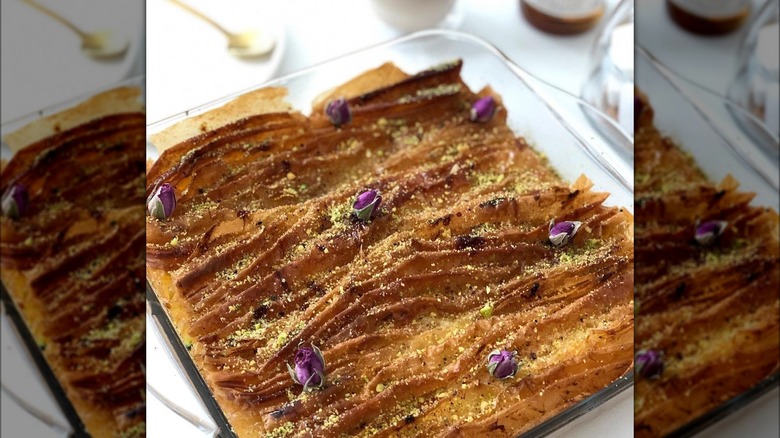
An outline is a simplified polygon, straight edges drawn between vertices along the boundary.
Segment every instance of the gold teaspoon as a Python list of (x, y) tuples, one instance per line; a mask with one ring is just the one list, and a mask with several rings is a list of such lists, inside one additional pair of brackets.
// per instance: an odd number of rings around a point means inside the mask
[(115, 32), (105, 30), (92, 33), (87, 33), (57, 13), (33, 0), (21, 0), (24, 2), (53, 19), (59, 22), (77, 34), (81, 40), (81, 47), (82, 51), (92, 58), (101, 59), (115, 58), (125, 54), (129, 45), (129, 41)]
[(238, 33), (234, 33), (227, 30), (211, 18), (180, 0), (168, 0), (172, 3), (186, 10), (214, 27), (226, 36), (228, 40), (228, 51), (234, 56), (241, 58), (256, 58), (261, 57), (272, 51), (275, 45), (275, 40), (266, 33), (256, 30), (249, 30)]

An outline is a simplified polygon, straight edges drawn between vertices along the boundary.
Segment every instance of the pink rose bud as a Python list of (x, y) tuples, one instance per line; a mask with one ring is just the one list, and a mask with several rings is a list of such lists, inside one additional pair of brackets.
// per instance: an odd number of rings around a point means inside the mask
[(517, 372), (519, 367), (515, 357), (516, 352), (505, 350), (493, 350), (488, 356), (488, 363), (487, 367), (490, 374), (499, 379), (504, 379), (513, 377)]
[(637, 354), (635, 360), (635, 365), (636, 373), (647, 379), (656, 378), (662, 374), (664, 367), (662, 355), (661, 353), (655, 350), (640, 350)]
[(296, 351), (294, 358), (294, 367), (287, 364), (288, 371), (295, 382), (303, 386), (305, 391), (310, 391), (316, 388), (322, 388), (325, 382), (325, 363), (320, 349), (313, 345), (310, 347), (303, 346)]
[(21, 184), (13, 184), (2, 197), (2, 214), (13, 219), (17, 219), (23, 216), (27, 213), (29, 206), (29, 197), (25, 186)]
[(491, 96), (486, 96), (476, 101), (472, 106), (470, 114), (470, 120), (473, 122), (484, 123), (490, 120), (494, 115), (496, 108), (495, 99)]
[(326, 106), (325, 112), (333, 125), (337, 127), (348, 123), (351, 121), (352, 115), (347, 101), (343, 98), (338, 98), (329, 102)]
[(176, 206), (176, 198), (174, 188), (168, 183), (161, 184), (150, 198), (147, 204), (147, 210), (149, 215), (161, 220), (169, 218), (173, 213)]
[(569, 243), (576, 234), (581, 226), (581, 222), (577, 221), (563, 221), (556, 224), (551, 220), (549, 227), (549, 239), (553, 246), (558, 247), (562, 247)]
[(695, 239), (700, 245), (707, 246), (713, 244), (723, 233), (728, 224), (726, 221), (708, 221), (698, 225), (695, 234)]
[(375, 217), (381, 202), (381, 197), (378, 191), (372, 189), (361, 192), (358, 196), (353, 205), (353, 214), (360, 220), (365, 222), (370, 220)]

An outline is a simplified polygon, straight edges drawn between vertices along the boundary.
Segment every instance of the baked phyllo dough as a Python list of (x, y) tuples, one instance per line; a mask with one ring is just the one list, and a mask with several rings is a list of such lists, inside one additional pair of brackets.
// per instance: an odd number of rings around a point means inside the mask
[(645, 96), (638, 92), (636, 144), (636, 296), (637, 310), (636, 345), (635, 434), (639, 437), (667, 435), (759, 383), (763, 379), (778, 372), (780, 347), (780, 275), (777, 212), (769, 208), (751, 206), (754, 194), (739, 190), (737, 181), (729, 176), (718, 184), (710, 182), (692, 159), (653, 126), (653, 109)]
[(95, 96), (76, 106), (30, 124), (3, 138), (15, 153), (2, 172), (2, 210), (0, 247), (3, 282), (58, 381), (90, 435), (96, 437), (141, 437), (145, 430), (145, 383), (144, 256), (145, 246), (144, 195), (145, 115), (139, 100), (141, 90), (136, 87), (122, 87)]
[(388, 63), (318, 97), (308, 117), (286, 106), (283, 88), (260, 89), (209, 113), (185, 121), (151, 137), (154, 144), (165, 150), (148, 174), (147, 276), (189, 350), (194, 362), (238, 436), (512, 436), (527, 431), (623, 376), (633, 365), (633, 264), (632, 217), (625, 209), (603, 205), (609, 194), (593, 191), (586, 176), (570, 184), (562, 180), (539, 153), (507, 127), (507, 113), (498, 95), (488, 88), (474, 94), (460, 78), (461, 62), (454, 62), (409, 76)]

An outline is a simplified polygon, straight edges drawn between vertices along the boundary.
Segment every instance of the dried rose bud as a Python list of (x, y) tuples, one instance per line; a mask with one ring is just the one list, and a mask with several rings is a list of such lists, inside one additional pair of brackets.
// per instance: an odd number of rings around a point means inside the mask
[(2, 197), (2, 213), (6, 216), (15, 219), (25, 215), (29, 207), (29, 197), (25, 186), (21, 184), (13, 184)]
[(321, 388), (325, 382), (325, 373), (324, 375), (325, 363), (321, 352), (318, 347), (313, 345), (310, 347), (300, 347), (297, 351), (294, 357), (294, 368), (287, 363), (288, 370), (293, 380), (304, 387), (304, 391), (310, 391), (316, 388)]
[(496, 110), (496, 106), (494, 98), (491, 96), (486, 96), (478, 100), (472, 105), (470, 113), (470, 121), (482, 123), (489, 121), (493, 116)]
[(698, 225), (696, 229), (695, 236), (696, 241), (701, 245), (705, 246), (710, 245), (716, 241), (723, 233), (728, 224), (728, 221), (708, 221)]
[(635, 365), (636, 373), (647, 379), (658, 378), (662, 374), (664, 367), (662, 353), (655, 350), (641, 350), (636, 354)]
[(505, 350), (493, 350), (488, 356), (488, 363), (487, 367), (490, 374), (499, 379), (504, 379), (513, 377), (518, 370), (519, 366), (515, 358), (516, 352)]
[(581, 226), (581, 222), (577, 221), (563, 221), (556, 224), (552, 219), (549, 225), (549, 239), (553, 246), (558, 247), (562, 247), (569, 243), (576, 234)]
[(149, 215), (159, 219), (167, 219), (172, 215), (176, 205), (176, 197), (174, 189), (169, 183), (162, 183), (150, 198), (147, 204), (147, 210)]
[(373, 218), (378, 211), (378, 208), (381, 202), (381, 197), (377, 190), (372, 189), (361, 192), (358, 196), (353, 205), (353, 214), (362, 221), (367, 221)]
[(325, 112), (333, 125), (337, 127), (348, 123), (351, 121), (352, 115), (347, 101), (343, 98), (338, 98), (331, 101), (326, 105)]

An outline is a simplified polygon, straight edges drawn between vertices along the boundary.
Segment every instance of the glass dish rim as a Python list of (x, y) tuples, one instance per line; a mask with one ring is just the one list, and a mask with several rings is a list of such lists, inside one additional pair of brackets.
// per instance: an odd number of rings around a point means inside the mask
[(145, 107), (145, 84), (146, 74), (140, 74), (112, 83), (101, 86), (91, 91), (86, 92), (51, 105), (36, 111), (16, 117), (0, 124), (0, 137), (3, 137), (9, 133), (19, 129), (30, 123), (45, 117), (56, 114), (74, 106), (98, 94), (126, 86), (139, 86), (143, 91), (140, 97)]
[[(649, 50), (637, 41), (635, 45), (635, 58), (641, 58), (646, 62), (650, 64), (657, 74), (689, 104), (712, 130), (737, 157), (740, 162), (748, 167), (770, 186), (774, 186), (773, 190), (779, 191), (780, 187), (777, 183), (770, 180), (769, 170), (777, 172), (776, 165), (770, 169), (763, 169), (754, 161), (757, 154), (759, 158), (768, 152), (776, 153), (780, 148), (780, 137), (770, 131), (765, 122), (759, 119), (730, 98), (701, 85), (679, 73), (664, 63)], [(737, 127), (746, 134), (746, 144), (735, 144), (711, 119), (703, 108), (704, 105), (688, 97), (686, 93), (682, 91), (680, 86), (674, 83), (674, 79), (681, 81), (688, 87), (703, 93), (716, 100), (721, 104), (725, 106)], [(773, 151), (765, 151), (763, 146), (755, 143), (759, 142), (755, 136), (759, 134), (755, 130), (764, 136), (765, 141), (771, 141), (776, 145)]]
[[(71, 429), (68, 436), (73, 437), (89, 437), (84, 424), (79, 415), (39, 347), (15, 301), (3, 282), (0, 282), (0, 298), (4, 305), (4, 314), (10, 321), (22, 346), (30, 356), (44, 384), (61, 410)], [(24, 127), (28, 124), (71, 108), (101, 93), (127, 86), (139, 86), (142, 91), (140, 98), (145, 103), (145, 74), (140, 74), (98, 87), (91, 91), (86, 92), (48, 106), (37, 111), (19, 116), (0, 124), (0, 140), (6, 135)], [(14, 155), (13, 151), (9, 159)]]
[[(749, 406), (763, 395), (780, 386), (780, 369), (762, 379), (750, 388), (736, 395), (708, 411), (690, 420), (667, 435), (671, 438), (686, 438), (691, 437), (720, 422), (725, 420), (731, 415)], [(664, 72), (665, 65), (660, 63), (645, 48), (639, 47), (635, 52), (635, 56), (641, 58), (651, 66), (662, 80), (684, 100), (688, 103), (708, 127), (710, 127), (725, 145), (738, 155), (740, 148), (734, 145), (732, 141), (715, 127), (710, 119), (703, 114), (697, 104), (686, 96), (670, 79)], [(748, 160), (740, 160), (741, 164), (750, 170), (758, 172)], [(690, 153), (695, 160), (697, 156), (685, 147), (686, 152)], [(776, 188), (771, 188), (776, 193), (780, 193)], [(766, 184), (771, 185), (768, 181), (761, 178)], [(710, 91), (705, 88), (699, 87), (701, 90)], [(682, 78), (686, 83), (691, 82), (686, 79)], [(681, 148), (685, 145), (677, 143)], [(673, 70), (668, 70), (673, 74)]]
[(8, 318), (22, 347), (29, 356), (42, 381), (64, 416), (69, 427), (68, 436), (77, 437), (88, 437), (85, 426), (72, 403), (69, 399), (63, 387), (42, 352), (19, 309), (4, 284), (0, 281), (0, 300), (3, 304), (4, 311), (3, 316)]
[[(440, 38), (454, 40), (459, 43), (470, 43), (479, 46), (507, 67), (514, 75), (516, 79), (540, 100), (539, 104), (545, 106), (573, 140), (590, 158), (624, 190), (633, 194), (633, 172), (629, 177), (616, 169), (581, 134), (562, 117), (560, 111), (549, 104), (556, 99), (544, 96), (532, 82), (537, 81), (602, 117), (630, 142), (631, 140), (611, 118), (579, 97), (529, 73), (510, 60), (503, 52), (492, 44), (474, 35), (456, 31), (435, 29), (420, 31), (341, 55), (280, 77), (251, 86), (188, 110), (147, 124), (147, 143), (157, 149), (149, 140), (149, 136), (178, 122), (218, 107), (248, 92), (262, 88), (284, 85), (287, 81), (316, 72), (323, 66), (372, 51), (426, 38)], [(216, 424), (218, 437), (236, 437), (229, 422), (187, 350), (168, 313), (151, 284), (147, 280), (147, 310), (155, 322), (160, 334), (173, 351), (168, 351), (181, 370), (211, 418)], [(633, 364), (625, 373), (601, 389), (577, 402), (523, 434), (524, 437), (541, 437), (556, 431), (600, 406), (634, 384)], [(602, 139), (606, 148), (615, 149), (614, 145), (606, 139)]]
[(172, 123), (185, 118), (199, 114), (207, 110), (215, 108), (248, 92), (262, 88), (270, 87), (286, 81), (315, 71), (323, 66), (361, 53), (395, 45), (427, 37), (448, 37), (453, 39), (464, 40), (481, 46), (489, 52), (497, 57), (509, 68), (530, 88), (535, 91), (534, 87), (526, 82), (526, 78), (531, 78), (565, 95), (604, 119), (621, 134), (624, 139), (630, 141), (633, 137), (633, 133), (628, 133), (616, 122), (601, 110), (591, 105), (579, 96), (568, 91), (522, 68), (509, 58), (503, 51), (493, 44), (475, 35), (459, 31), (446, 29), (430, 29), (415, 32), (355, 50), (311, 65), (275, 78), (247, 87), (224, 96), (201, 104), (188, 110), (147, 123), (147, 132), (157, 132)]

